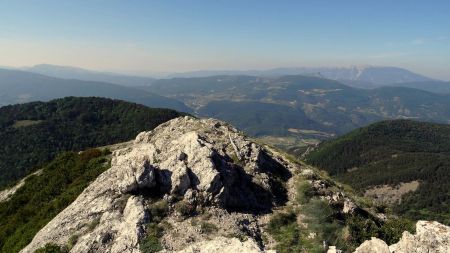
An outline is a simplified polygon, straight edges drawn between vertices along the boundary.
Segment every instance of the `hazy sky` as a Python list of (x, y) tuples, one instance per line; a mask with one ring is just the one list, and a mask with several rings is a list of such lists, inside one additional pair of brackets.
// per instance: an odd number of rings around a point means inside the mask
[(0, 0), (0, 66), (23, 66), (45, 63), (76, 66), (93, 69), (137, 73), (184, 71), (206, 69), (264, 69), (276, 67), (311, 66), (342, 66), (366, 64), (399, 66), (437, 78), (450, 80), (450, 0), (327, 0), (294, 1), (238, 0), (177, 1), (165, 0), (158, 1), (108, 0)]

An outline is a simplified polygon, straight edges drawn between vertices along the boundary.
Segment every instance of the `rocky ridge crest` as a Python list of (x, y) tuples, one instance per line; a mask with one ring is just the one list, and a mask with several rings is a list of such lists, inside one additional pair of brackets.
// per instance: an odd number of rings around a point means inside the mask
[[(273, 212), (282, 212), (288, 206), (301, 209), (295, 201), (295, 177), (305, 177), (318, 197), (333, 206), (344, 216), (363, 211), (353, 200), (329, 181), (317, 177), (312, 169), (291, 161), (276, 151), (253, 142), (227, 123), (212, 119), (197, 119), (190, 117), (181, 117), (165, 123), (151, 131), (141, 133), (131, 142), (119, 145), (112, 155), (111, 167), (88, 186), (76, 200), (47, 224), (21, 252), (33, 252), (49, 243), (68, 248), (72, 252), (123, 252), (136, 253), (141, 252), (140, 243), (148, 235), (152, 222), (164, 227), (164, 233), (158, 239), (163, 253), (212, 252), (246, 252), (253, 253), (274, 252), (266, 248), (274, 248), (275, 243), (264, 230)], [(389, 246), (384, 242), (375, 238), (362, 244), (356, 251), (357, 253), (386, 252), (449, 252), (450, 229), (440, 224), (431, 222), (418, 222), (415, 236), (406, 232), (397, 244)], [(335, 247), (330, 247), (331, 252), (338, 252)], [(382, 221), (386, 217), (376, 217)], [(164, 212), (163, 217), (157, 212)]]
[[(139, 134), (131, 144), (124, 148), (114, 151), (111, 163), (111, 168), (102, 174), (69, 206), (48, 223), (21, 252), (32, 252), (48, 243), (52, 243), (62, 246), (69, 245), (70, 252), (139, 252), (139, 242), (146, 233), (146, 225), (152, 218), (148, 208), (152, 204), (154, 199), (163, 199), (168, 203), (169, 215), (166, 222), (172, 224), (161, 240), (167, 252), (182, 250), (193, 243), (213, 239), (210, 233), (204, 233), (180, 218), (178, 213), (173, 210), (176, 203), (182, 203), (188, 207), (193, 207), (192, 212), (208, 213), (210, 227), (214, 227), (214, 235), (244, 235), (252, 240), (259, 237), (260, 233), (257, 221), (257, 214), (268, 212), (274, 207), (282, 204), (288, 199), (282, 185), (289, 177), (295, 166), (280, 157), (272, 157), (265, 149), (248, 139), (231, 126), (223, 122), (211, 119), (197, 119), (190, 117), (181, 117), (162, 124), (152, 131)], [(259, 245), (256, 241), (251, 241), (243, 246)]]

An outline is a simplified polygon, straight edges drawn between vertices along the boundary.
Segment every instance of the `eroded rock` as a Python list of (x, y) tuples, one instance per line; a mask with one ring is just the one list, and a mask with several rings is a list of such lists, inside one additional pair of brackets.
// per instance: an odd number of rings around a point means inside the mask
[(414, 235), (406, 231), (403, 234), (399, 242), (390, 246), (380, 239), (374, 238), (365, 242), (356, 249), (355, 253), (446, 253), (450, 252), (450, 227), (444, 225), (437, 222), (427, 221), (418, 221), (416, 225), (416, 234)]
[(372, 237), (371, 240), (368, 240), (366, 241), (358, 247), (355, 251), (355, 253), (390, 253), (389, 246), (383, 241), (377, 238)]
[[(256, 242), (250, 239), (243, 242), (236, 238), (217, 237), (216, 239), (196, 243), (182, 250), (178, 251), (172, 251), (170, 252), (177, 253), (223, 253), (227, 252), (252, 253), (276, 253), (276, 251), (269, 250), (265, 251), (260, 249)], [(161, 253), (168, 253), (169, 251), (164, 251)]]
[[(181, 199), (195, 207), (210, 207), (217, 211), (213, 213), (215, 221), (221, 221), (224, 226), (223, 233), (244, 231), (249, 237), (258, 237), (258, 230), (252, 213), (270, 211), (272, 207), (283, 203), (287, 197), (278, 183), (290, 177), (289, 164), (280, 157), (274, 157), (263, 148), (249, 140), (228, 124), (212, 119), (197, 119), (190, 117), (181, 117), (165, 123), (150, 132), (141, 133), (125, 147), (113, 152), (111, 164), (111, 168), (99, 176), (78, 198), (37, 233), (33, 240), (22, 252), (32, 252), (48, 243), (54, 243), (64, 246), (71, 242), (70, 252), (139, 252), (139, 241), (145, 232), (145, 224), (149, 218), (145, 204), (149, 195), (163, 197), (170, 203)], [(179, 227), (180, 231), (186, 231), (197, 233), (192, 242), (173, 239), (166, 246), (174, 251), (181, 250), (195, 242), (195, 237), (206, 241), (207, 237), (194, 226), (192, 230)], [(220, 241), (230, 243), (231, 250), (238, 246), (251, 252), (259, 252), (259, 247), (231, 239)], [(231, 215), (228, 211), (243, 211)], [(170, 239), (172, 235), (168, 233), (166, 237)]]

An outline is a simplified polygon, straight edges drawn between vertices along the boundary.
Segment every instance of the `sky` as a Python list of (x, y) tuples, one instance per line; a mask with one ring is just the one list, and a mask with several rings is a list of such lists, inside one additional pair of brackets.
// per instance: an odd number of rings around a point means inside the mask
[(272, 0), (159, 0), (0, 0), (0, 66), (29, 66), (42, 63), (80, 67), (96, 70), (140, 74), (202, 70), (234, 70), (267, 69), (281, 67), (324, 66), (379, 65), (403, 67), (428, 76), (450, 81), (450, 0), (314, 0), (304, 1)]

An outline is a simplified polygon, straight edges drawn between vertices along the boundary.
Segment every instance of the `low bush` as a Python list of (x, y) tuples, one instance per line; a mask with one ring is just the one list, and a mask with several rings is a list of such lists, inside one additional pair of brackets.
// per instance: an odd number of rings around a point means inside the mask
[(182, 200), (182, 201), (177, 202), (174, 207), (177, 212), (182, 216), (184, 217), (188, 217), (192, 215), (195, 211), (196, 210), (195, 206), (187, 202)]
[(311, 185), (308, 181), (304, 180), (297, 183), (296, 187), (297, 193), (296, 200), (301, 204), (306, 204), (314, 195), (314, 191)]
[(207, 234), (211, 234), (217, 231), (218, 229), (218, 227), (210, 222), (202, 221), (200, 224), (200, 229), (202, 233)]
[(157, 224), (152, 222), (147, 225), (146, 232), (146, 236), (142, 239), (141, 240), (139, 244), (140, 251), (143, 253), (152, 253), (157, 252), (162, 250), (163, 248), (159, 240), (163, 235), (164, 233), (164, 229), (160, 226)]
[(151, 220), (155, 222), (159, 222), (168, 214), (169, 210), (169, 206), (167, 201), (165, 200), (161, 200), (159, 201), (158, 201), (149, 206), (148, 210), (151, 216)]
[(40, 248), (35, 251), (35, 253), (66, 253), (70, 252), (65, 248), (61, 247), (60, 246), (55, 244), (49, 244), (51, 243), (45, 245), (45, 246)]
[(300, 241), (300, 231), (296, 222), (297, 218), (296, 214), (291, 211), (286, 213), (280, 213), (274, 214), (269, 222), (267, 230), (270, 235), (275, 239), (277, 243), (276, 248), (277, 252), (284, 253), (288, 253), (301, 252), (302, 247)]

